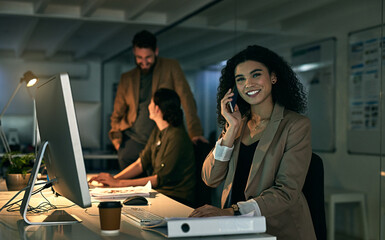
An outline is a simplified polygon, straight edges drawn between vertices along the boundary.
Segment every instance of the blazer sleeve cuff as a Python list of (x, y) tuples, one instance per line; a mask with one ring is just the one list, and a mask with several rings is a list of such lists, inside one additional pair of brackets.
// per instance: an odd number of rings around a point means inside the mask
[(220, 138), (216, 143), (215, 147), (213, 151), (214, 156), (215, 160), (224, 161), (222, 162), (228, 161), (230, 160), (234, 147), (233, 145), (231, 148), (224, 146), (221, 145), (222, 141), (222, 138)]
[(238, 202), (237, 204), (239, 208), (240, 213), (243, 215), (243, 214), (247, 214), (253, 212), (254, 212), (254, 216), (262, 216), (259, 206), (255, 200), (253, 199), (251, 199), (247, 201)]

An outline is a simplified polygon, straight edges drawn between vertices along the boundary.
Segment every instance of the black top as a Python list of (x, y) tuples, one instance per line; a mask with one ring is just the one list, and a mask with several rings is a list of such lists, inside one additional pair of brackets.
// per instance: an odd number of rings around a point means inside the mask
[(155, 126), (155, 122), (149, 118), (149, 114), (148, 105), (150, 104), (152, 97), (152, 83), (153, 73), (152, 71), (147, 74), (141, 74), (140, 79), (139, 102), (137, 116), (136, 120), (133, 124), (131, 128), (127, 129), (125, 133), (132, 139), (139, 143), (144, 145), (146, 144), (151, 133)]
[(236, 169), (233, 183), (231, 199), (231, 204), (235, 204), (240, 201), (246, 201), (244, 193), (246, 185), (249, 175), (251, 166), (253, 159), (254, 154), (259, 141), (256, 141), (256, 142), (252, 144), (247, 146), (242, 143), (241, 142), (239, 153)]

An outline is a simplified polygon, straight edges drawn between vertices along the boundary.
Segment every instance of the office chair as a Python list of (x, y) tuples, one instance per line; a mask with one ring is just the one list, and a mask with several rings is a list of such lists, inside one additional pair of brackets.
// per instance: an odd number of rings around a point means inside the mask
[(311, 161), (302, 191), (308, 203), (317, 239), (318, 240), (326, 240), (327, 233), (326, 224), (325, 210), (324, 199), (324, 171), (322, 159), (316, 154), (312, 153)]
[(206, 204), (211, 204), (211, 188), (206, 185), (203, 181), (201, 177), (201, 173), (204, 160), (211, 150), (213, 146), (211, 146), (211, 144), (200, 141), (198, 141), (197, 144), (194, 144), (194, 151), (196, 163), (196, 178), (197, 180), (195, 197), (196, 197), (194, 206), (192, 207), (196, 208), (202, 206)]

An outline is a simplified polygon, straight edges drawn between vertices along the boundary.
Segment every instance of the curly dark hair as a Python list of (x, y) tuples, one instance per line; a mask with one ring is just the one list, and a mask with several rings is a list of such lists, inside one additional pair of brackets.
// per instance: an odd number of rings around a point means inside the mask
[(155, 105), (159, 106), (160, 109), (163, 114), (163, 119), (173, 126), (176, 127), (182, 124), (183, 120), (183, 112), (181, 108), (181, 104), (180, 99), (177, 93), (174, 91), (170, 89), (160, 88), (154, 93), (153, 100), (155, 104)]
[[(292, 69), (285, 60), (274, 52), (264, 47), (256, 45), (249, 46), (228, 60), (226, 66), (222, 69), (217, 95), (217, 116), (218, 124), (223, 127), (226, 122), (221, 113), (221, 101), (227, 91), (235, 87), (235, 69), (238, 64), (250, 60), (260, 62), (266, 66), (270, 74), (274, 72), (278, 80), (272, 87), (272, 97), (274, 103), (278, 103), (288, 109), (300, 113), (305, 112), (307, 103), (306, 96), (303, 86)], [(238, 97), (237, 104), (240, 110), (242, 117), (250, 117), (250, 105), (240, 97)]]
[(155, 35), (150, 32), (146, 30), (139, 31), (141, 32), (136, 33), (132, 41), (133, 48), (134, 47), (145, 48), (149, 48), (153, 50), (155, 53), (157, 46), (157, 40)]

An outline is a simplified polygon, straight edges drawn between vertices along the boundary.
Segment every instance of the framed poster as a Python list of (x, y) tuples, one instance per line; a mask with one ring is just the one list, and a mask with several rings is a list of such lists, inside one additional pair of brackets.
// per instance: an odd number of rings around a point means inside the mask
[(349, 40), (348, 44), (349, 48), (348, 56), (349, 78), (349, 91), (348, 132), (347, 137), (348, 147), (348, 151), (352, 153), (375, 154), (380, 154), (381, 149), (380, 142), (381, 135), (380, 130), (381, 123), (380, 118), (381, 71), (381, 59), (385, 56), (381, 49), (381, 27), (374, 27), (349, 34)]

